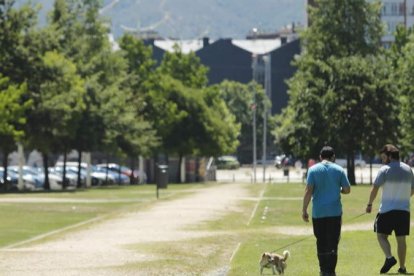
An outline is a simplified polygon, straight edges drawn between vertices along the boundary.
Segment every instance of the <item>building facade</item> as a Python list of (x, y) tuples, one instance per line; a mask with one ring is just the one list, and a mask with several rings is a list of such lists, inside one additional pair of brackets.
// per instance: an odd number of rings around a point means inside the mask
[[(385, 33), (382, 39), (383, 45), (388, 48), (395, 39), (394, 34), (398, 25), (401, 25), (407, 28), (411, 28), (414, 24), (414, 0), (382, 0), (381, 14), (381, 18), (384, 23), (385, 27)], [(307, 0), (307, 5), (312, 6), (316, 5), (316, 0)], [(307, 25), (311, 24), (307, 15)]]
[[(209, 68), (208, 76), (209, 84), (216, 84), (225, 80), (236, 81), (242, 83), (249, 83), (254, 79), (264, 87), (265, 75), (265, 69), (264, 56), (271, 55), (270, 75), (271, 89), (268, 95), (272, 104), (271, 114), (279, 114), (283, 108), (287, 105), (288, 98), (286, 81), (293, 76), (296, 69), (292, 64), (294, 57), (300, 53), (300, 43), (296, 36), (290, 37), (278, 37), (269, 39), (257, 38), (237, 40), (235, 39), (219, 39), (215, 41), (211, 41), (206, 38), (196, 41), (177, 41), (175, 42), (181, 49), (185, 53), (192, 51), (200, 58), (201, 63)], [(152, 40), (145, 43), (152, 46), (153, 50), (153, 58), (160, 63), (165, 52), (169, 51), (173, 51), (173, 42)], [(257, 64), (256, 71), (253, 70), (253, 56), (257, 56)]]
[(414, 0), (383, 0), (382, 3), (381, 13), (381, 17), (385, 25), (385, 34), (382, 40), (385, 47), (389, 47), (394, 40), (394, 33), (398, 25), (406, 26), (404, 27), (408, 28), (414, 26)]

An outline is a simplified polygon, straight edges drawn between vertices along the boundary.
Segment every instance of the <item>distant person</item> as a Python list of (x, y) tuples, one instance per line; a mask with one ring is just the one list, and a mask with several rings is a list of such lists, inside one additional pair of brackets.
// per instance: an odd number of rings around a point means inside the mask
[(289, 157), (285, 157), (283, 160), (283, 165), (285, 168), (289, 167), (290, 163), (290, 161)]
[(382, 198), (380, 203), (379, 210), (374, 223), (374, 230), (377, 234), (377, 238), (380, 246), (386, 257), (384, 264), (380, 270), (380, 273), (387, 273), (397, 262), (391, 252), (391, 246), (388, 240), (388, 236), (394, 231), (397, 242), (397, 250), (400, 268), (398, 269), (398, 273), (405, 274), (407, 273), (405, 265), (406, 253), (406, 238), (409, 234), (410, 228), (410, 198), (414, 191), (414, 177), (410, 167), (406, 164), (400, 161), (399, 152), (398, 148), (391, 144), (387, 144), (380, 150), (380, 156), (384, 165), (380, 169), (373, 184), (366, 209), (367, 214), (372, 212), (372, 205), (377, 195), (379, 188), (382, 187)]
[(310, 168), (317, 163), (316, 162), (313, 158), (310, 158), (308, 161), (306, 170), (304, 174), (304, 179), (306, 179), (308, 172), (309, 168)]
[(308, 168), (311, 168), (314, 164), (315, 166), (316, 161), (312, 158), (311, 157), (308, 161)]
[(138, 170), (136, 175), (137, 175), (138, 180), (138, 184), (146, 184), (147, 182), (147, 175), (145, 171), (140, 169), (141, 170)]
[(342, 214), (341, 194), (350, 194), (350, 184), (344, 171), (343, 168), (334, 163), (335, 155), (333, 148), (329, 146), (324, 146), (320, 152), (320, 158), (321, 162), (311, 167), (308, 172), (307, 178), (307, 182), (303, 199), (302, 219), (306, 222), (309, 222), (309, 217), (307, 209), (312, 198), (312, 215), (313, 231), (317, 241), (317, 254), (319, 262), (321, 276), (331, 276), (336, 275), (335, 271), (338, 257), (337, 253), (341, 230)]
[(302, 164), (301, 160), (296, 160), (294, 165), (295, 167), (298, 171), (301, 170), (303, 165)]

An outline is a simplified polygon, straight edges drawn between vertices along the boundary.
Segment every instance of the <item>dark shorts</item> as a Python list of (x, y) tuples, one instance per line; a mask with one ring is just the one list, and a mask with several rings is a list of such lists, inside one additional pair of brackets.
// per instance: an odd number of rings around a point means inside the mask
[(374, 232), (382, 234), (391, 235), (392, 231), (394, 231), (396, 236), (408, 236), (410, 231), (410, 212), (399, 210), (395, 210), (384, 213), (378, 213), (375, 220), (374, 225)]

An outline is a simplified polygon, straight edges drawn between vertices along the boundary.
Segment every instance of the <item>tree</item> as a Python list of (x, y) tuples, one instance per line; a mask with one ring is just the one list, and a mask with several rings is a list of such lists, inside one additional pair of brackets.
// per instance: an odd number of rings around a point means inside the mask
[(121, 37), (119, 44), (120, 47), (123, 51), (124, 58), (127, 59), (128, 67), (127, 71), (128, 75), (127, 79), (128, 85), (131, 89), (134, 96), (140, 98), (139, 96), (143, 93), (142, 88), (142, 83), (148, 79), (155, 69), (156, 62), (152, 58), (152, 50), (149, 46), (145, 46), (142, 40), (136, 38), (129, 34), (126, 34)]
[(411, 33), (407, 42), (406, 45), (401, 47), (401, 51), (397, 59), (397, 64), (394, 79), (398, 84), (400, 91), (401, 108), (399, 117), (401, 121), (401, 145), (405, 154), (410, 153), (414, 151), (413, 140), (414, 142), (414, 123), (412, 111), (412, 107), (414, 103), (414, 98), (413, 100), (414, 92), (413, 78), (414, 60), (413, 56), (414, 50), (414, 34)]
[(195, 133), (198, 137), (199, 141), (196, 150), (196, 154), (203, 156), (216, 156), (226, 154), (230, 154), (235, 152), (239, 144), (238, 138), (240, 135), (241, 124), (237, 122), (236, 116), (230, 110), (223, 98), (220, 90), (212, 89), (205, 89), (202, 91), (203, 95), (203, 100), (205, 104), (202, 105), (205, 109), (201, 115), (199, 123), (203, 125), (204, 130)]
[[(382, 93), (386, 93), (385, 99), (390, 99), (395, 91), (390, 85), (386, 85), (378, 77), (385, 77), (387, 82), (387, 75), (376, 76), (358, 70), (365, 69), (369, 70), (367, 66), (380, 64), (389, 68), (386, 62), (381, 61), (380, 57), (383, 53), (380, 42), (382, 31), (382, 27), (379, 12), (379, 2), (372, 3), (362, 0), (318, 0), (315, 7), (310, 8), (310, 17), (311, 25), (302, 35), (303, 52), (295, 62), (298, 68), (297, 73), (288, 81), (290, 101), (287, 107), (278, 118), (278, 128), (274, 133), (277, 141), (285, 151), (291, 152), (300, 157), (316, 157), (320, 148), (326, 143), (336, 146), (338, 153), (346, 154), (348, 174), (351, 183), (355, 184), (354, 164), (353, 163), (355, 151), (367, 148), (364, 141), (358, 140), (364, 137), (365, 141), (372, 141), (373, 134), (365, 134), (372, 128), (380, 128), (393, 127), (382, 137), (382, 141), (395, 137), (392, 131), (396, 129), (395, 125), (388, 125), (387, 114), (371, 111), (381, 108), (381, 101), (368, 102), (371, 97), (377, 99), (383, 97)], [(366, 114), (374, 114), (380, 117), (370, 116), (364, 117), (363, 122), (356, 119)], [(376, 72), (385, 72), (376, 67)], [(396, 101), (391, 101), (388, 105), (393, 105)], [(372, 107), (373, 103), (380, 105)], [(353, 131), (348, 131), (351, 126)]]
[[(398, 109), (399, 103), (398, 90), (391, 76), (393, 71), (390, 61), (383, 56), (370, 56), (364, 57), (352, 56), (350, 57), (330, 60), (331, 67), (333, 70), (333, 77), (332, 90), (327, 91), (326, 96), (331, 98), (324, 102), (328, 103), (326, 113), (331, 115), (330, 122), (336, 122), (328, 127), (335, 135), (330, 138), (329, 141), (336, 141), (335, 144), (342, 148), (344, 153), (353, 154), (354, 150), (360, 148), (372, 158), (381, 146), (392, 141), (398, 141), (399, 114)], [(352, 162), (351, 166), (354, 166), (353, 162), (355, 157), (347, 158)]]
[[(49, 189), (48, 176), (48, 167), (47, 156), (49, 152), (66, 149), (68, 143), (72, 141), (74, 137), (75, 130), (79, 122), (81, 113), (84, 108), (84, 104), (82, 100), (84, 92), (83, 86), (83, 82), (77, 73), (75, 65), (57, 52), (46, 52), (43, 57), (43, 63), (41, 67), (38, 67), (38, 72), (36, 76), (38, 86), (32, 85), (33, 95), (33, 107), (30, 111), (29, 118), (28, 130), (31, 134), (29, 138), (30, 144), (41, 152), (44, 158), (45, 174), (45, 189)], [(63, 188), (65, 185), (65, 181), (63, 181)]]
[(0, 72), (4, 77), (8, 77), (12, 83), (19, 85), (23, 84), (26, 80), (31, 67), (30, 64), (34, 57), (31, 55), (30, 46), (30, 42), (32, 39), (32, 32), (35, 27), (37, 18), (37, 11), (27, 4), (23, 5), (18, 8), (14, 8), (15, 2), (14, 0), (5, 0), (0, 2)]
[[(138, 111), (141, 107), (135, 97), (138, 84), (137, 79), (141, 77), (135, 74), (136, 68), (128, 66), (129, 59), (128, 51), (114, 52), (108, 38), (108, 25), (99, 15), (100, 1), (95, 0), (83, 1), (64, 1), (58, 0), (51, 14), (51, 24), (59, 35), (59, 49), (76, 64), (79, 73), (85, 81), (85, 93), (83, 99), (86, 107), (82, 114), (72, 146), (78, 150), (80, 164), (82, 151), (100, 150), (118, 154), (134, 155), (138, 152), (148, 152), (157, 142), (150, 124), (144, 121)], [(124, 44), (134, 54), (133, 45), (129, 45), (130, 40), (126, 39)]]
[(25, 112), (30, 107), (31, 101), (29, 100), (23, 100), (23, 97), (27, 91), (27, 86), (24, 84), (20, 86), (12, 85), (7, 77), (6, 79), (0, 75), (0, 147), (3, 154), (3, 160), (2, 165), (4, 169), (4, 181), (5, 185), (4, 189), (8, 190), (7, 174), (8, 158), (9, 154), (16, 148), (16, 142), (22, 141), (24, 134), (24, 126), (26, 122)]
[[(127, 64), (126, 75), (125, 79), (122, 85), (123, 89), (129, 91), (128, 104), (124, 107), (129, 107), (129, 112), (132, 124), (128, 124), (134, 128), (129, 139), (125, 139), (126, 136), (119, 136), (118, 140), (121, 148), (131, 157), (135, 158), (139, 155), (149, 155), (151, 151), (159, 145), (159, 140), (156, 136), (156, 133), (149, 119), (145, 121), (143, 111), (145, 105), (144, 96), (145, 92), (143, 86), (153, 73), (155, 69), (155, 62), (152, 58), (152, 51), (150, 47), (145, 46), (142, 41), (130, 35), (126, 34), (120, 38), (120, 47), (122, 50), (122, 54), (125, 59)], [(131, 141), (131, 143), (126, 142)]]
[(234, 151), (237, 145), (237, 137), (239, 133), (239, 126), (218, 93), (214, 91), (185, 87), (181, 82), (166, 75), (153, 75), (154, 80), (150, 81), (146, 86), (147, 91), (146, 95), (145, 116), (153, 120), (153, 124), (161, 141), (161, 146), (160, 151), (169, 154), (178, 154), (180, 161), (184, 155), (217, 155), (221, 153), (228, 153)]
[[(270, 101), (266, 96), (262, 87), (253, 82), (246, 84), (230, 81), (223, 81), (222, 83), (213, 86), (212, 89), (217, 89), (230, 111), (235, 117), (237, 122), (241, 127), (240, 134), (238, 138), (239, 144), (237, 151), (238, 159), (243, 163), (251, 163), (252, 159), (252, 142), (253, 138), (252, 134), (253, 122), (253, 108), (256, 109), (257, 120), (256, 125), (257, 133), (256, 137), (263, 137), (263, 114), (265, 105), (269, 106), (266, 110), (270, 110)], [(271, 126), (266, 129), (270, 135), (272, 128), (273, 127), (269, 124)], [(258, 150), (260, 153), (262, 143), (258, 143)]]
[(202, 88), (206, 86), (208, 81), (207, 75), (208, 71), (208, 68), (201, 64), (200, 60), (193, 51), (188, 54), (184, 54), (179, 47), (175, 45), (173, 53), (166, 52), (160, 65), (158, 69), (161, 73), (169, 75), (175, 79), (180, 80), (185, 86), (193, 88)]

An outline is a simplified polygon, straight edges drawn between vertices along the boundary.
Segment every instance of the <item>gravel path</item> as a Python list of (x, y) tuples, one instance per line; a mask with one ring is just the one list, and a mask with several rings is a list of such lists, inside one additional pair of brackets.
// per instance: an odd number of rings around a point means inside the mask
[(192, 226), (208, 220), (219, 218), (235, 209), (240, 199), (247, 196), (247, 191), (239, 184), (223, 184), (200, 190), (190, 196), (174, 200), (161, 202), (152, 208), (147, 210), (122, 214), (116, 218), (91, 224), (81, 229), (66, 232), (58, 239), (33, 245), (28, 244), (15, 247), (0, 249), (0, 275), (60, 275), (141, 275), (137, 271), (126, 274), (120, 272), (113, 267), (146, 260), (156, 260), (156, 257), (144, 254), (128, 249), (129, 246), (141, 243), (160, 241), (173, 241), (192, 238), (203, 237), (214, 234), (206, 231), (195, 231), (185, 230)]

